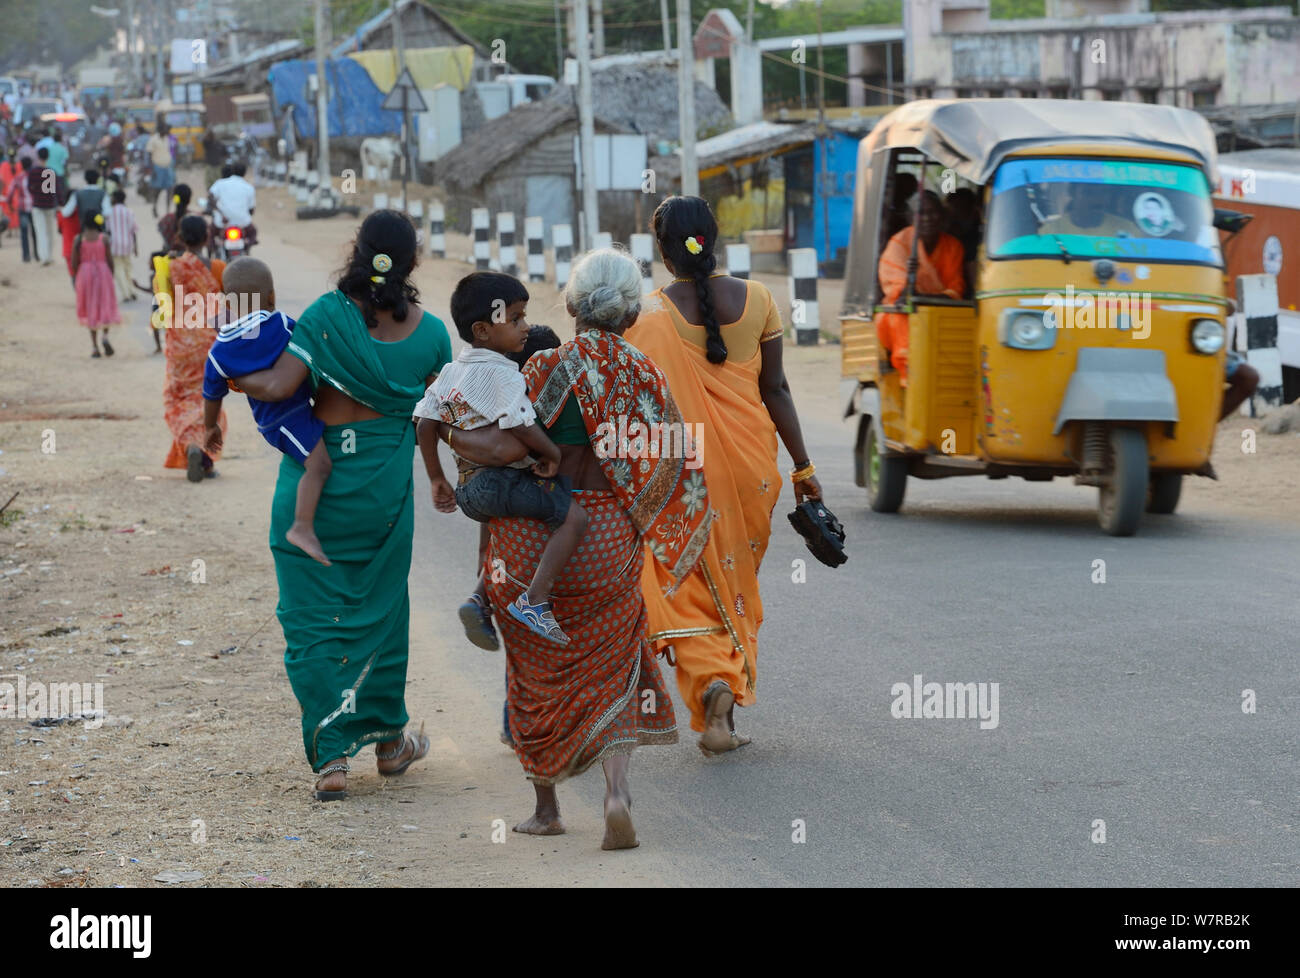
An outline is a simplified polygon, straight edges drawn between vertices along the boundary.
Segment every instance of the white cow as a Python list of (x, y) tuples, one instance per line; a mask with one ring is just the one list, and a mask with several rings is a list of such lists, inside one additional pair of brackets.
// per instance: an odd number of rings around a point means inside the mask
[(360, 153), (364, 176), (369, 179), (378, 179), (386, 181), (390, 179), (392, 170), (401, 155), (401, 144), (397, 139), (390, 137), (368, 137), (361, 142)]

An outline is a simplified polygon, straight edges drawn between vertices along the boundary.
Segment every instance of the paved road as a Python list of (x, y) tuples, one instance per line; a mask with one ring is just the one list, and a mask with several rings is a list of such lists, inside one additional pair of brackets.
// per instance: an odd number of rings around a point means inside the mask
[[(811, 450), (851, 542), (851, 561), (835, 571), (809, 561), (807, 584), (791, 582), (792, 560), (808, 557), (790, 527), (779, 519), (762, 577), (767, 615), (759, 657), (759, 704), (737, 716), (755, 743), (729, 758), (704, 759), (687, 729), (679, 746), (637, 751), (633, 771), (642, 865), (665, 883), (936, 885), (1295, 885), (1300, 879), (1296, 752), (1300, 687), (1295, 668), (1300, 533), (1205, 512), (1151, 520), (1134, 539), (1109, 539), (1096, 528), (1093, 492), (1058, 481), (1050, 485), (978, 479), (912, 482), (902, 515), (872, 515), (851, 479), (845, 429), (827, 417), (804, 418)], [(459, 629), (451, 611), (463, 596), (474, 545), (473, 525), (433, 514), (421, 474), (412, 590), (453, 646)], [(975, 719), (894, 719), (890, 687), (918, 674), (927, 681), (999, 683), (999, 724), (985, 731)], [(447, 660), (491, 700), (501, 687), (501, 660), (455, 652)], [(604, 782), (595, 771), (561, 789), (562, 805), (597, 810)], [(1258, 713), (1242, 713), (1244, 689), (1256, 691)], [(1091, 582), (1096, 559), (1105, 560), (1106, 584)], [(806, 823), (806, 843), (792, 842), (796, 818)], [(1097, 818), (1105, 821), (1105, 844), (1091, 842)], [(526, 810), (527, 788), (520, 784), (520, 815)]]
[[(1300, 685), (1295, 666), (1300, 532), (1205, 510), (1148, 520), (1137, 538), (1113, 540), (1095, 528), (1095, 492), (1068, 485), (968, 479), (910, 483), (904, 512), (891, 518), (872, 514), (850, 477), (847, 429), (836, 418), (834, 394), (805, 380), (794, 384), (810, 446), (830, 501), (849, 533), (851, 560), (835, 571), (813, 562), (785, 520), (790, 490), (783, 496), (762, 580), (767, 617), (759, 653), (759, 704), (737, 715), (755, 743), (729, 758), (704, 759), (678, 705), (682, 744), (638, 751), (632, 764), (640, 851), (606, 860), (595, 848), (602, 778), (594, 771), (560, 788), (569, 839), (483, 849), (494, 881), (583, 882), (657, 881), (666, 884), (1294, 885), (1300, 881), (1297, 744)], [(411, 588), (413, 606), (412, 715), (430, 716), (437, 746), (429, 777), (448, 778), (437, 805), (473, 782), (483, 800), (472, 824), (449, 821), (411, 851), (428, 851), (432, 874), (443, 850), (483, 831), (491, 817), (526, 815), (532, 796), (512, 756), (490, 740), (501, 697), (503, 661), (466, 645), (453, 613), (471, 579), (477, 527), (470, 520), (433, 513), (417, 461), (417, 529)], [(983, 731), (976, 720), (894, 719), (890, 689), (918, 674), (927, 681), (999, 683), (999, 725)], [(275, 264), (284, 307), (297, 310), (318, 293), (326, 261), (267, 241), (261, 253)], [(447, 266), (425, 280), (427, 307), (441, 312), (461, 267)], [(790, 581), (794, 559), (808, 559), (808, 583)], [(1258, 713), (1242, 714), (1244, 689), (1257, 693)], [(1105, 820), (1106, 844), (1091, 843), (1095, 819)], [(807, 843), (791, 842), (795, 819), (805, 820)], [(1096, 559), (1106, 561), (1106, 584), (1091, 583)]]

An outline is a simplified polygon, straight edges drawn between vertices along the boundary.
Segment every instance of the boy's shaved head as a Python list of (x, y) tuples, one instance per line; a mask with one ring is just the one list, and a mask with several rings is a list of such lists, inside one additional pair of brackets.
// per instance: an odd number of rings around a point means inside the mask
[(224, 271), (222, 285), (224, 292), (245, 295), (258, 294), (261, 298), (261, 309), (274, 309), (274, 285), (271, 271), (265, 263), (250, 256), (243, 256), (231, 262)]

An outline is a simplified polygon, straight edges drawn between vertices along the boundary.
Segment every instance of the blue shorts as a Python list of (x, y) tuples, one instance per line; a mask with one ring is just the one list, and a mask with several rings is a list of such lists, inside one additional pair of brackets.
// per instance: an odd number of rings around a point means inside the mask
[(456, 502), (467, 516), (479, 522), (487, 522), (494, 518), (523, 518), (539, 520), (557, 528), (566, 518), (572, 501), (570, 481), (566, 477), (540, 478), (527, 469), (490, 467), (481, 469), (466, 483), (455, 490)]
[(313, 414), (310, 404), (304, 401), (302, 407), (277, 419), (278, 423), (265, 429), (259, 429), (268, 443), (279, 451), (302, 463), (322, 438), (325, 424)]
[(175, 181), (174, 171), (172, 167), (155, 166), (153, 176), (153, 187), (158, 190), (169, 189), (174, 185)]
[(1225, 380), (1231, 380), (1234, 374), (1243, 361), (1243, 356), (1238, 352), (1228, 351), (1225, 366)]

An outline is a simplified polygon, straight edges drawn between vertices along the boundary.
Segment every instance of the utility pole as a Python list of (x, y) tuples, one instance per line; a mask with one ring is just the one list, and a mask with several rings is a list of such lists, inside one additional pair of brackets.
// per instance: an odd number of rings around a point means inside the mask
[(127, 41), (128, 45), (131, 89), (133, 94), (137, 93), (141, 88), (140, 67), (139, 56), (137, 48), (137, 40), (135, 10), (135, 0), (127, 0)]
[(165, 95), (164, 47), (169, 48), (169, 37), (164, 18), (165, 4), (164, 0), (154, 0), (155, 54), (154, 93), (155, 100), (163, 99)]
[(679, 55), (679, 137), (681, 144), (681, 193), (686, 196), (699, 196), (699, 181), (696, 151), (696, 124), (694, 90), (693, 53), (693, 43), (691, 35), (691, 19), (690, 0), (677, 0), (677, 28)]
[(328, 121), (328, 86), (326, 68), (329, 20), (327, 10), (328, 0), (315, 0), (314, 20), (317, 91), (316, 95), (318, 152), (317, 156), (318, 186), (322, 192), (329, 188), (331, 179)]
[(560, 7), (560, 0), (554, 0), (555, 20), (556, 50), (556, 62), (555, 77), (559, 80), (563, 80), (564, 64), (564, 51), (562, 33)]
[(746, 26), (746, 41), (752, 43), (753, 39), (754, 7), (754, 0), (748, 0)]
[(832, 261), (830, 239), (828, 176), (828, 156), (830, 149), (830, 142), (825, 117), (824, 92), (825, 75), (824, 71), (821, 8), (821, 0), (816, 0), (816, 8), (818, 39), (818, 118), (817, 135), (820, 146), (820, 166), (821, 176), (819, 190), (822, 202), (824, 242), (824, 261)]
[[(403, 101), (402, 145), (403, 155), (402, 192), (402, 209), (406, 208), (407, 183), (411, 169), (410, 158), (410, 115), (405, 95)], [(392, 0), (392, 27), (394, 46), (397, 58), (397, 77), (401, 77), (406, 68), (401, 21), (400, 0)]]
[(605, 36), (603, 4), (605, 0), (591, 0), (592, 24), (592, 55), (596, 58), (603, 57), (605, 53)]
[(665, 54), (670, 54), (672, 49), (668, 0), (660, 0), (660, 6), (663, 36), (663, 44)]
[(590, 51), (588, 0), (574, 0), (575, 29), (574, 36), (579, 73), (578, 94), (580, 161), (582, 180), (581, 195), (583, 211), (582, 231), (583, 235), (582, 248), (587, 251), (593, 246), (595, 234), (599, 231), (598, 200), (596, 185), (596, 170), (594, 160), (594, 124)]

